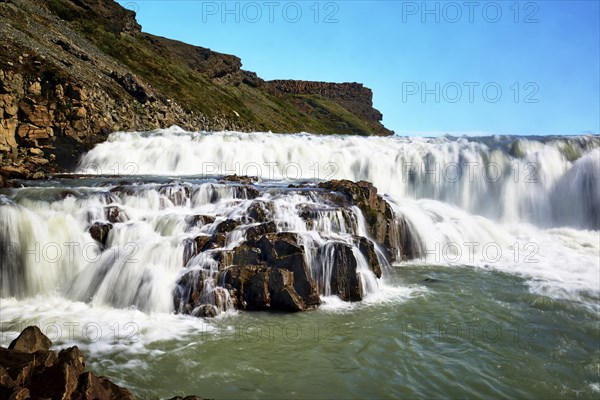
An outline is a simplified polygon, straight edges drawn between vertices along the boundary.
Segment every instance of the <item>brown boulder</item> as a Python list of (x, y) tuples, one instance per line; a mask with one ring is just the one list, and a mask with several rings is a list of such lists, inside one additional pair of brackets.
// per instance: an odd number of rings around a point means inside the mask
[(34, 353), (37, 351), (48, 351), (53, 343), (45, 336), (37, 326), (29, 326), (23, 330), (19, 336), (10, 343), (8, 349), (11, 350), (27, 353)]

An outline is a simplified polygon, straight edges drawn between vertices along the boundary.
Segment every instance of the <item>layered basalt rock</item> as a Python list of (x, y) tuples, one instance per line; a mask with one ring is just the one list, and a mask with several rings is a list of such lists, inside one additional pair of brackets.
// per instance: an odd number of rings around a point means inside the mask
[[(198, 220), (202, 229), (211, 232), (185, 241), (184, 269), (174, 294), (175, 309), (179, 312), (200, 316), (212, 316), (231, 307), (241, 310), (303, 311), (319, 307), (321, 295), (335, 295), (346, 301), (361, 301), (365, 295), (365, 272), (379, 279), (385, 267), (393, 261), (416, 256), (411, 234), (399, 216), (394, 215), (389, 205), (368, 182), (335, 181), (323, 182), (317, 186), (305, 185), (297, 189), (293, 188), (283, 189), (292, 192), (298, 190), (319, 202), (298, 204), (296, 212), (312, 233), (290, 232), (275, 217), (275, 206), (268, 196), (262, 197), (264, 189), (245, 180), (245, 184), (258, 192), (258, 198), (245, 200), (249, 204), (238, 220), (216, 220), (202, 216), (191, 218), (195, 227)], [(368, 237), (352, 234), (344, 241), (333, 239), (314, 227), (325, 218), (333, 224), (339, 223), (338, 230), (348, 232), (367, 230)], [(233, 245), (226, 246), (234, 237), (241, 238)], [(361, 216), (365, 223), (364, 228), (359, 228)], [(356, 215), (357, 207), (362, 215)]]

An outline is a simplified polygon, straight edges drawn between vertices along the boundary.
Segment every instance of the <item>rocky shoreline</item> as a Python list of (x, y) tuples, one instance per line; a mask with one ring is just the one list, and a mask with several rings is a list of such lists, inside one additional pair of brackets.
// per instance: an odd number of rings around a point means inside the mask
[[(135, 398), (129, 390), (115, 384), (107, 377), (97, 376), (91, 372), (85, 370), (85, 357), (76, 345), (59, 351), (51, 350), (52, 343), (48, 337), (44, 335), (37, 326), (29, 326), (22, 331), (18, 337), (11, 342), (8, 348), (0, 347), (0, 398), (15, 400), (36, 399), (87, 400), (134, 400)], [(175, 397), (170, 400), (202, 400), (196, 396)]]

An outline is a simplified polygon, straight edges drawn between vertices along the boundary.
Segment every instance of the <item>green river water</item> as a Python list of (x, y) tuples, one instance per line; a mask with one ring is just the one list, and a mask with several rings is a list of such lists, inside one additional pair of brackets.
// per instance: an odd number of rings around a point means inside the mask
[(215, 399), (242, 398), (419, 398), (581, 398), (598, 399), (600, 395), (600, 322), (594, 308), (584, 304), (552, 299), (531, 293), (523, 280), (513, 275), (471, 267), (433, 267), (404, 265), (393, 267), (393, 284), (406, 287), (381, 299), (353, 305), (328, 304), (316, 311), (298, 314), (243, 313), (221, 317), (215, 324), (182, 341), (169, 340), (152, 343), (144, 354), (112, 353), (100, 360), (91, 358), (88, 363), (94, 371), (120, 379), (143, 398), (158, 398), (180, 394), (195, 394)]

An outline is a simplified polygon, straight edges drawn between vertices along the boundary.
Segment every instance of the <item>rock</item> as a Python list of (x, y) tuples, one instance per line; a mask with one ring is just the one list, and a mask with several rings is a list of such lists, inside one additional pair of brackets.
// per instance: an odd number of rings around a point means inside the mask
[(240, 222), (235, 220), (229, 219), (226, 220), (221, 222), (217, 225), (217, 226), (215, 230), (216, 233), (224, 233), (222, 234), (228, 233), (232, 231), (237, 228), (240, 224)]
[(271, 299), (271, 303), (272, 309), (290, 312), (296, 312), (303, 311), (306, 307), (300, 296), (296, 293), (294, 289), (289, 287), (281, 290), (272, 295)]
[[(357, 268), (357, 261), (353, 253), (352, 246), (342, 242), (330, 242), (318, 249), (317, 257), (320, 258), (323, 269), (323, 273), (330, 271), (329, 283), (330, 293), (326, 292), (324, 287), (320, 288), (320, 292), (329, 295), (336, 295), (345, 301), (359, 301), (363, 299), (363, 293)], [(327, 276), (320, 276), (318, 280), (321, 285), (325, 285)]]
[(183, 275), (177, 282), (174, 294), (174, 308), (177, 312), (185, 314), (190, 314), (198, 307), (203, 304), (202, 296), (204, 288), (204, 282), (207, 277), (204, 270), (193, 270)]
[(192, 315), (202, 318), (213, 318), (217, 316), (218, 314), (218, 310), (216, 306), (214, 305), (204, 304), (200, 306), (193, 310)]
[(269, 202), (261, 201), (255, 201), (246, 209), (246, 214), (249, 219), (254, 222), (258, 222), (263, 223), (267, 222), (272, 221), (272, 217), (274, 212), (274, 207), (273, 203)]
[(48, 351), (52, 343), (40, 330), (37, 326), (31, 326), (24, 329), (18, 337), (11, 342), (8, 348), (10, 350), (18, 351), (28, 353), (34, 353), (39, 350)]
[(231, 263), (234, 265), (256, 265), (260, 264), (262, 260), (262, 256), (261, 251), (259, 248), (251, 246), (246, 243), (244, 243), (233, 249), (232, 253), (232, 258)]
[(170, 399), (168, 400), (203, 400), (203, 398), (196, 396), (188, 396), (184, 397), (180, 396), (177, 396)]
[(9, 349), (0, 348), (0, 398), (17, 399), (37, 398), (42, 399), (80, 400), (84, 399), (105, 400), (122, 399), (131, 400), (135, 399), (128, 390), (113, 384), (108, 378), (98, 377), (89, 372), (84, 372), (85, 362), (82, 352), (76, 347), (65, 349), (57, 353), (48, 349), (52, 342), (35, 327), (27, 327), (11, 345)]
[(72, 398), (79, 400), (86, 400), (105, 399), (116, 398), (114, 397), (110, 386), (105, 378), (99, 378), (89, 372), (85, 372), (79, 376), (77, 390), (73, 393)]
[(111, 223), (121, 223), (125, 222), (129, 219), (128, 218), (124, 211), (122, 210), (117, 206), (105, 206), (104, 209), (106, 219)]
[(274, 222), (270, 221), (270, 222), (263, 223), (253, 226), (249, 227), (245, 232), (248, 243), (255, 244), (259, 239), (262, 236), (269, 233), (277, 233), (277, 227)]
[(228, 182), (238, 182), (247, 185), (252, 184), (259, 181), (257, 177), (243, 176), (239, 176), (235, 174), (233, 175), (229, 175), (224, 177), (222, 180)]
[(205, 225), (211, 224), (215, 222), (215, 217), (203, 215), (195, 215), (193, 216), (188, 216), (185, 220), (188, 226), (188, 230), (192, 228), (193, 227), (201, 227)]
[(292, 272), (294, 282), (293, 286), (308, 308), (314, 306), (321, 304), (316, 285), (308, 269), (304, 256), (304, 250), (298, 243), (296, 234), (290, 233), (274, 233), (262, 236), (257, 244), (263, 255), (263, 259), (269, 267), (285, 269)]
[(42, 92), (42, 88), (40, 82), (34, 82), (29, 86), (28, 91), (29, 94), (37, 96), (41, 96)]
[(147, 90), (131, 73), (127, 73), (124, 75), (120, 75), (113, 71), (110, 75), (124, 90), (136, 99), (139, 103), (144, 104), (149, 101), (157, 100), (149, 95)]
[(334, 180), (326, 182), (319, 183), (319, 188), (330, 190), (344, 194), (348, 202), (356, 206), (361, 210), (368, 228), (370, 237), (374, 239), (383, 249), (388, 259), (395, 260), (402, 251), (396, 247), (398, 246), (395, 216), (390, 206), (382, 197), (377, 194), (377, 188), (373, 186), (370, 182), (362, 181), (356, 183), (348, 180)]
[(93, 238), (104, 246), (106, 246), (106, 242), (110, 231), (113, 227), (113, 224), (109, 223), (96, 222), (88, 230), (90, 234)]
[(306, 307), (306, 305), (303, 300), (293, 288), (294, 282), (294, 274), (290, 271), (279, 269), (270, 269), (268, 277), (268, 287), (271, 298), (271, 305), (272, 309), (291, 312), (303, 311)]
[(357, 242), (357, 246), (365, 258), (369, 267), (374, 273), (379, 279), (382, 273), (380, 264), (375, 251), (375, 247), (373, 243), (369, 239), (362, 237), (356, 237), (355, 239)]

